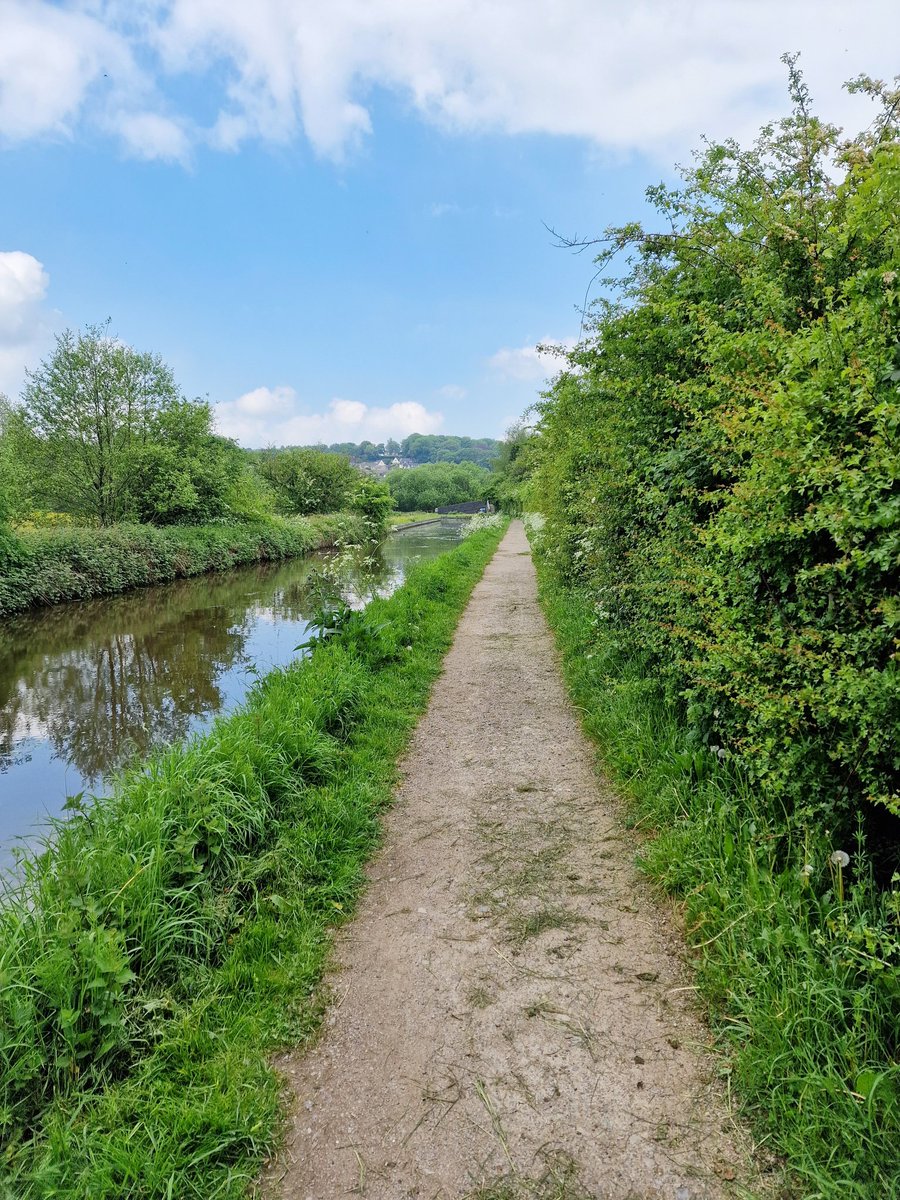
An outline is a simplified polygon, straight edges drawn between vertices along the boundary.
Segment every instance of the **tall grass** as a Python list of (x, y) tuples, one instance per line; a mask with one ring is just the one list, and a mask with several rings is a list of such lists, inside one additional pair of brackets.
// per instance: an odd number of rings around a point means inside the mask
[(293, 557), (343, 542), (366, 541), (367, 523), (360, 514), (341, 513), (330, 515), (288, 519), (278, 518), (227, 524), (159, 527), (123, 524), (104, 529), (66, 528), (21, 531), (11, 536), (4, 552), (0, 552), (0, 617), (36, 606), (111, 594), (138, 587), (252, 563)]
[(588, 734), (597, 742), (604, 766), (631, 796), (633, 820), (650, 835), (643, 844), (642, 863), (647, 872), (681, 900), (700, 990), (707, 1000), (723, 1056), (722, 1066), (765, 1148), (786, 1163), (802, 1197), (869, 1200), (900, 1196), (900, 917), (896, 897), (875, 888), (860, 836), (856, 845), (835, 846), (824, 829), (785, 844), (785, 830), (758, 801), (750, 784), (714, 751), (692, 744), (642, 659), (626, 652), (585, 592), (567, 590), (539, 560), (540, 594), (562, 651), (567, 682)]
[(441, 558), (416, 569), (391, 599), (375, 601), (305, 660), (266, 677), (241, 711), (217, 722), (210, 734), (171, 749), (119, 780), (110, 798), (77, 805), (43, 852), (23, 860), (23, 883), (0, 910), (0, 1118), (4, 1145), (0, 1179), (8, 1197), (124, 1198), (240, 1197), (278, 1136), (279, 1084), (266, 1059), (273, 1048), (302, 1041), (315, 1027), (322, 1003), (316, 989), (333, 926), (351, 911), (360, 886), (362, 864), (378, 835), (378, 813), (390, 799), (398, 756), (423, 708), (463, 606), (501, 534), (495, 529), (475, 535)]

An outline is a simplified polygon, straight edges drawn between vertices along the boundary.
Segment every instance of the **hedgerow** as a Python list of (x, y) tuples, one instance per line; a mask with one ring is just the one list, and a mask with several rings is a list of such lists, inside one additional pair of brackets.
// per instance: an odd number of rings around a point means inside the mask
[[(815, 1141), (822, 1182), (829, 1129), (846, 1194), (868, 1195), (864, 1173), (886, 1155), (886, 1126), (900, 1139), (897, 1029), (900, 1025), (900, 746), (900, 601), (900, 152), (896, 123), (900, 92), (864, 78), (852, 86), (880, 103), (869, 132), (851, 141), (815, 117), (794, 60), (788, 58), (793, 112), (744, 151), (732, 142), (706, 147), (678, 189), (649, 189), (666, 231), (654, 234), (635, 224), (608, 231), (598, 262), (607, 274), (617, 254), (627, 256), (627, 272), (592, 309), (585, 338), (540, 403), (531, 499), (547, 518), (542, 540), (547, 576), (587, 607), (578, 653), (594, 675), (591, 705), (619, 680), (666, 721), (658, 761), (633, 705), (603, 726), (602, 751), (646, 798), (653, 778), (663, 791), (650, 803), (671, 861), (653, 857), (654, 871), (683, 895), (720, 956), (712, 1000), (738, 1022), (729, 1037), (756, 1047), (755, 1068), (743, 1079), (758, 1113), (777, 1111), (782, 1141), (794, 1114), (839, 1099)], [(799, 1003), (774, 1000), (763, 984), (777, 961), (792, 963), (789, 989), (801, 986), (806, 955), (817, 965), (807, 975), (831, 991), (834, 1007), (806, 1005), (807, 1019), (776, 1035), (766, 1003), (777, 1004), (786, 1021)], [(752, 920), (748, 872), (759, 866), (768, 881), (753, 893), (769, 917)], [(881, 1134), (849, 1120), (848, 1111), (867, 1106)], [(855, 1162), (843, 1133), (852, 1127), (860, 1140)], [(840, 873), (841, 903), (832, 854), (851, 856)], [(786, 1105), (771, 1106), (764, 1089), (778, 1089)]]

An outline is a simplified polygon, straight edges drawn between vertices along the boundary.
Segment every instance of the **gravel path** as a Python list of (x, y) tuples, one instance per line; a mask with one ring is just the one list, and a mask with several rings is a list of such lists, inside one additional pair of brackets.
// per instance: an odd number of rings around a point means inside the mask
[(755, 1193), (745, 1146), (711, 1077), (705, 1030), (691, 1013), (688, 986), (671, 923), (631, 865), (636, 842), (622, 826), (620, 806), (593, 770), (593, 755), (564, 693), (552, 638), (538, 604), (534, 571), (521, 523), (514, 523), (472, 597), (403, 767), (403, 779), (359, 914), (339, 939), (332, 985), (335, 997), (320, 1042), (311, 1052), (278, 1060), (297, 1098), (286, 1152), (267, 1172), (262, 1191), (274, 1200), (326, 1200), (359, 1194), (372, 1200), (518, 1200), (580, 1200), (586, 1198), (697, 1200)]

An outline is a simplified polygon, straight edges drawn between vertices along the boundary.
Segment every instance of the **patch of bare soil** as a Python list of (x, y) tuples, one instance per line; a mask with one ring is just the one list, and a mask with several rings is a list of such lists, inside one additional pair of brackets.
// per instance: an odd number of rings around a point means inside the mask
[(706, 1031), (694, 1015), (671, 924), (633, 869), (634, 839), (623, 827), (619, 804), (593, 771), (593, 755), (564, 693), (552, 638), (538, 604), (535, 575), (521, 523), (515, 523), (474, 593), (403, 768), (403, 780), (359, 915), (338, 941), (332, 1003), (319, 1044), (312, 1051), (278, 1061), (297, 1099), (286, 1151), (266, 1172), (262, 1193), (285, 1200), (321, 1200), (356, 1195), (378, 1200), (519, 1200), (581, 1200), (585, 1198), (696, 1200), (756, 1194), (746, 1144), (713, 1080)]

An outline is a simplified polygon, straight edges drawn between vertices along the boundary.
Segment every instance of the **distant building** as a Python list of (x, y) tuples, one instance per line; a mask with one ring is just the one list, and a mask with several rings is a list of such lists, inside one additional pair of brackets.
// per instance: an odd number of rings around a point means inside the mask
[(416, 465), (411, 459), (394, 456), (390, 458), (386, 455), (374, 461), (351, 458), (350, 462), (353, 467), (365, 474), (381, 479), (391, 470), (408, 469)]

